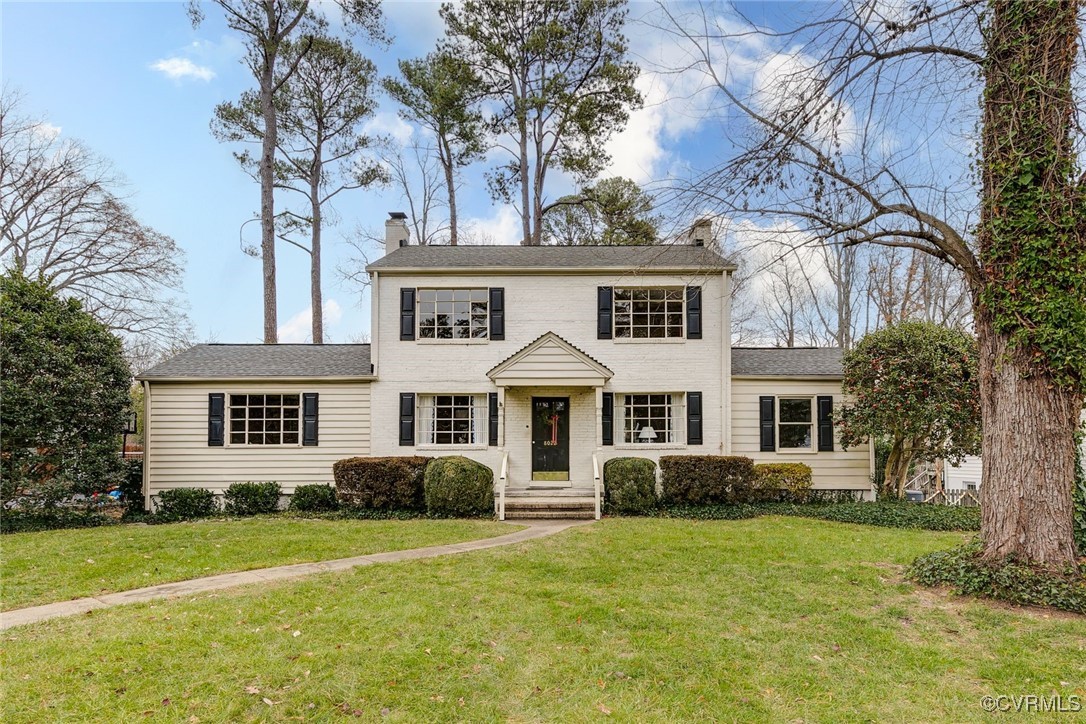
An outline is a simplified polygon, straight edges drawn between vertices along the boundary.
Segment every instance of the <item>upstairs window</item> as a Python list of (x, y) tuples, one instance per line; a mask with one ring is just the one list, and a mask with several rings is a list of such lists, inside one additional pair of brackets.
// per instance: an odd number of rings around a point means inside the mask
[(684, 289), (680, 288), (615, 288), (614, 293), (614, 339), (647, 339), (680, 338), (684, 337)]
[(230, 427), (229, 440), (231, 445), (298, 445), (300, 441), (300, 394), (229, 394)]
[(813, 435), (812, 399), (808, 397), (795, 398), (782, 397), (778, 399), (778, 443), (780, 449), (789, 449), (808, 450), (812, 449)]
[(418, 289), (418, 339), (449, 340), (487, 339), (489, 326), (488, 288), (478, 289)]

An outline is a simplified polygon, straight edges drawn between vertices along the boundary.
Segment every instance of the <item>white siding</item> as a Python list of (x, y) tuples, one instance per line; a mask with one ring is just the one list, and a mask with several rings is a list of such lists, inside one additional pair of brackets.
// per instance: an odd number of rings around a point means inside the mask
[[(211, 382), (189, 383), (151, 383), (150, 387), (149, 413), (146, 435), (147, 472), (145, 489), (151, 496), (164, 489), (182, 487), (206, 488), (220, 493), (233, 482), (272, 481), (280, 483), (288, 495), (299, 484), (332, 483), (332, 465), (336, 460), (370, 453), (370, 382), (312, 382), (224, 384)], [(208, 394), (217, 393), (290, 393), (315, 392), (319, 394), (318, 446), (208, 446)]]
[(864, 444), (844, 451), (836, 438), (834, 452), (786, 451), (760, 452), (759, 396), (804, 396), (833, 395), (835, 410), (842, 404), (841, 382), (835, 381), (780, 379), (749, 379), (735, 378), (732, 383), (732, 454), (750, 457), (756, 462), (797, 462), (809, 465), (813, 473), (813, 487), (817, 489), (846, 489), (870, 491), (871, 462), (869, 444)]
[[(399, 445), (397, 423), (400, 392), (482, 394), (499, 390), (485, 375), (489, 370), (550, 330), (613, 371), (614, 375), (602, 389), (616, 394), (616, 408), (623, 393), (670, 393), (698, 391), (703, 394), (703, 446), (667, 448), (645, 457), (681, 453), (722, 454), (725, 448), (723, 424), (728, 383), (726, 358), (729, 335), (725, 333), (728, 303), (723, 273), (639, 275), (605, 272), (595, 274), (483, 275), (430, 275), (381, 273), (374, 282), (373, 331), (378, 381), (373, 384), (373, 455), (464, 454), (498, 470), (503, 450), (509, 451), (510, 486), (526, 485), (530, 476), (530, 429), (522, 418), (531, 396), (571, 396), (571, 481), (578, 486), (592, 482), (591, 452), (599, 445), (600, 388), (567, 386), (563, 388), (509, 387), (503, 394), (503, 448), (417, 448)], [(501, 287), (505, 289), (505, 341), (400, 341), (399, 336), (399, 289), (443, 287)], [(597, 286), (684, 286), (701, 286), (703, 339), (631, 341), (597, 339)], [(643, 453), (609, 447), (600, 450), (600, 458)], [(616, 410), (616, 434), (620, 428)]]
[(981, 483), (982, 464), (980, 456), (967, 456), (959, 466), (946, 465), (944, 469), (944, 485), (947, 489), (966, 490), (968, 484), (973, 484), (978, 491)]

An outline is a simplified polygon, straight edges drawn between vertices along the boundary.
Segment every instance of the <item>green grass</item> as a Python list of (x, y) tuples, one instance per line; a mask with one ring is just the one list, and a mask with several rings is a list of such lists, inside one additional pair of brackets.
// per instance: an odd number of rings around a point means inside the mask
[(615, 519), (524, 544), (452, 557), (377, 566), (183, 600), (136, 605), (7, 631), (2, 634), (2, 719), (7, 722), (54, 720), (248, 721), (327, 720), (354, 713), (367, 720), (584, 721), (610, 717), (624, 721), (987, 721), (981, 702), (983, 695), (1086, 695), (1086, 618), (1018, 610), (915, 587), (900, 578), (904, 565), (919, 554), (960, 544), (965, 534), (871, 528), (804, 519), (767, 517), (735, 522)]
[(510, 533), (517, 528), (491, 521), (470, 520), (370, 521), (256, 517), (239, 519), (219, 519), (151, 526), (129, 525), (4, 535), (0, 542), (3, 554), (0, 566), (0, 609), (5, 610), (229, 572), (465, 541)]

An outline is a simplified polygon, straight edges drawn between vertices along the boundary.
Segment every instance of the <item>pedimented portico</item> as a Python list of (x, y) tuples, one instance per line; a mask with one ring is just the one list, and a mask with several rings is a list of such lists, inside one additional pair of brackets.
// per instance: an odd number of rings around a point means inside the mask
[(487, 376), (499, 387), (538, 387), (543, 386), (562, 387), (577, 386), (602, 387), (614, 374), (610, 369), (552, 331), (548, 331), (488, 371)]

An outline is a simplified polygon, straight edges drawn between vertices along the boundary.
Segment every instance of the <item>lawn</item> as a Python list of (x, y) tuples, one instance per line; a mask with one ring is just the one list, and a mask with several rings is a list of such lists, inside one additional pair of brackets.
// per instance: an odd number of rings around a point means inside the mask
[(458, 542), (506, 534), (517, 530), (513, 526), (482, 520), (373, 521), (260, 517), (243, 519), (223, 519), (152, 526), (129, 525), (5, 535), (0, 540), (0, 610), (5, 610), (222, 573)]
[(962, 542), (963, 534), (871, 528), (807, 519), (768, 517), (741, 521), (614, 519), (523, 544), (458, 556), (376, 566), (184, 600), (142, 604), (10, 630), (2, 634), (2, 719), (7, 722), (76, 719), (200, 721), (243, 720), (328, 720), (350, 713), (368, 720), (581, 721), (610, 717), (625, 721), (733, 720), (748, 721), (986, 721), (980, 702), (985, 695), (1086, 695), (1086, 618), (1018, 610), (918, 588), (901, 580), (902, 566), (918, 554)]

